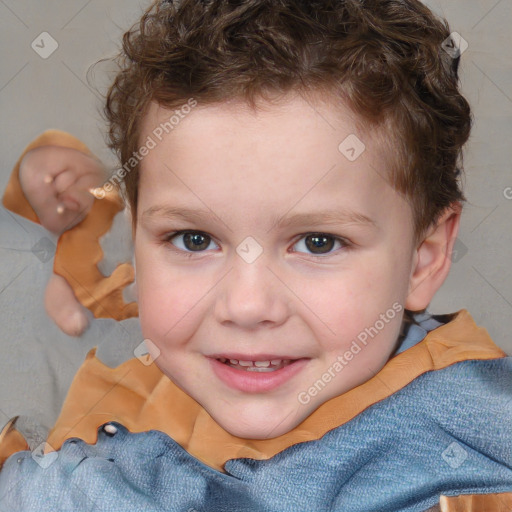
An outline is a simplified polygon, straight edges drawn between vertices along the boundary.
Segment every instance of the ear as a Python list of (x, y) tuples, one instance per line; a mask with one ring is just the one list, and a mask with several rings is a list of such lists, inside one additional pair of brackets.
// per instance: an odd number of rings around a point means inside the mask
[(425, 309), (447, 277), (452, 261), (451, 257), (454, 245), (459, 231), (461, 211), (461, 203), (455, 203), (447, 209), (438, 221), (430, 227), (422, 241), (415, 250), (409, 285), (409, 291), (405, 306), (408, 311), (420, 311)]

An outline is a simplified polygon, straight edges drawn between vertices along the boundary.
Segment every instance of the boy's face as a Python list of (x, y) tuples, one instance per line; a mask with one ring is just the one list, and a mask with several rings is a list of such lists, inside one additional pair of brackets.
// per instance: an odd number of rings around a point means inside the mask
[[(368, 135), (358, 132), (349, 112), (337, 111), (318, 102), (313, 105), (298, 97), (290, 96), (279, 106), (269, 106), (255, 115), (241, 103), (196, 108), (159, 142), (153, 131), (175, 113), (153, 104), (142, 124), (141, 146), (151, 137), (157, 144), (142, 161), (135, 241), (136, 270), (142, 331), (161, 351), (155, 362), (175, 383), (201, 404), (226, 431), (244, 438), (272, 438), (290, 431), (324, 402), (367, 381), (379, 371), (396, 348), (414, 257), (412, 210), (405, 200), (388, 184), (389, 158)], [(366, 144), (366, 149), (354, 162), (349, 138), (344, 154), (338, 146), (353, 133)], [(229, 359), (243, 362), (231, 366)]]

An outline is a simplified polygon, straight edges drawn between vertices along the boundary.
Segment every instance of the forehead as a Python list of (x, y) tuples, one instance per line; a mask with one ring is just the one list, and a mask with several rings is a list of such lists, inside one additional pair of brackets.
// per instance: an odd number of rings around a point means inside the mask
[(257, 147), (253, 144), (253, 150), (263, 147), (276, 149), (278, 142), (285, 142), (286, 146), (279, 149), (302, 147), (307, 150), (309, 145), (328, 145), (339, 151), (340, 137), (358, 136), (363, 139), (367, 149), (378, 155), (379, 159), (391, 157), (384, 143), (385, 138), (377, 129), (373, 129), (332, 94), (321, 95), (320, 92), (310, 92), (306, 97), (294, 92), (270, 102), (260, 98), (253, 107), (241, 99), (233, 99), (221, 103), (198, 105), (193, 97), (172, 108), (165, 107), (154, 102), (150, 103), (141, 123), (139, 143), (143, 144), (146, 137), (151, 135), (158, 143), (173, 144), (177, 150), (181, 142), (193, 135), (203, 138), (205, 144), (226, 142), (232, 144), (234, 134), (236, 145), (242, 145), (249, 136), (252, 141), (260, 143)]
[(230, 215), (241, 215), (240, 208), (249, 216), (256, 214), (254, 204), (260, 211), (282, 212), (301, 206), (305, 211), (328, 205), (359, 213), (368, 217), (379, 215), (380, 207), (397, 200), (397, 194), (388, 184), (389, 155), (375, 134), (361, 130), (359, 121), (349, 109), (322, 101), (312, 102), (299, 96), (291, 96), (277, 104), (260, 103), (256, 111), (241, 101), (204, 106), (198, 105), (185, 114), (179, 108), (171, 110), (152, 103), (142, 123), (140, 143), (152, 139), (156, 145), (142, 161), (139, 194), (141, 208), (153, 207), (154, 203), (177, 202), (192, 202), (204, 209), (205, 202), (216, 207), (229, 203), (240, 207)]

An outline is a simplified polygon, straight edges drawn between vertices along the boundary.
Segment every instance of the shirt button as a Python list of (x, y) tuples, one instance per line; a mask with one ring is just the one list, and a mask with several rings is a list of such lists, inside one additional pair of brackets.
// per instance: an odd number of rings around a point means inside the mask
[(116, 426), (111, 424), (108, 424), (104, 425), (103, 429), (107, 435), (112, 436), (114, 436), (117, 432), (118, 430)]

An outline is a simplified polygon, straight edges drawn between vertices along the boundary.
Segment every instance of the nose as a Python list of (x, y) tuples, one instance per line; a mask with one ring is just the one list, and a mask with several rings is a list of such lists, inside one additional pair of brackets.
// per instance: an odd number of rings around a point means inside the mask
[(264, 326), (272, 327), (280, 325), (285, 322), (289, 315), (290, 295), (289, 291), (270, 266), (268, 260), (262, 256), (256, 262), (248, 263), (235, 254), (232, 269), (223, 281), (217, 296), (215, 306), (215, 313), (217, 321), (225, 325), (231, 324), (246, 329), (254, 329)]

